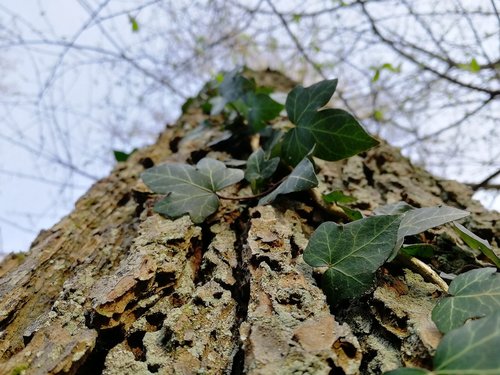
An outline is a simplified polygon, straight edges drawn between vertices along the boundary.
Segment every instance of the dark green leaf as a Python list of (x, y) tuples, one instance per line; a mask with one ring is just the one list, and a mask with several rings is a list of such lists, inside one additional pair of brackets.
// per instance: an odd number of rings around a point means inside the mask
[(138, 32), (139, 30), (139, 26), (137, 21), (135, 17), (129, 15), (129, 21), (131, 25), (133, 33), (134, 32)]
[(129, 153), (117, 150), (113, 150), (113, 153), (116, 161), (119, 162), (124, 162), (128, 160), (128, 158), (138, 149), (134, 149)]
[(254, 181), (263, 181), (271, 177), (276, 170), (278, 166), (279, 162), (279, 158), (277, 157), (271, 159), (267, 159), (263, 150), (260, 148), (249, 156), (247, 163), (247, 167), (245, 173), (245, 179), (251, 183)]
[(237, 100), (241, 98), (248, 92), (255, 91), (255, 82), (244, 77), (236, 70), (226, 74), (223, 81), (220, 85), (219, 90), (220, 95), (224, 97), (228, 102), (232, 102)]
[(427, 244), (414, 244), (410, 245), (404, 246), (400, 249), (402, 253), (408, 256), (411, 256), (423, 258), (429, 258), (433, 256), (436, 249), (435, 246)]
[(338, 82), (337, 78), (332, 80), (325, 80), (317, 83), (306, 88), (300, 85), (296, 86), (288, 95), (286, 101), (286, 108), (290, 121), (298, 125), (303, 119), (314, 115), (317, 111), (328, 103), (335, 91)]
[(340, 204), (338, 204), (338, 205), (344, 212), (349, 219), (353, 221), (362, 219), (363, 218), (363, 214), (359, 211), (354, 209), (352, 209), (347, 206)]
[(248, 108), (246, 117), (249, 124), (255, 132), (262, 130), (266, 126), (267, 122), (277, 117), (284, 107), (283, 105), (275, 101), (267, 94), (259, 94), (249, 93), (245, 96), (244, 101)]
[(450, 284), (449, 292), (450, 296), (439, 301), (432, 312), (432, 318), (438, 327), (442, 332), (447, 332), (464, 324), (467, 319), (474, 319), (486, 316), (500, 309), (500, 274), (495, 272), (495, 268), (485, 268), (469, 271), (456, 277)]
[(325, 160), (338, 160), (343, 159), (375, 146), (379, 142), (367, 134), (358, 122), (348, 113), (339, 109), (332, 109), (318, 110), (326, 105), (335, 91), (337, 80), (326, 80), (305, 88), (300, 85), (294, 88), (289, 94), (286, 101), (286, 108), (289, 118), (296, 126), (286, 134), (283, 141), (282, 152), (287, 163), (295, 166), (315, 146), (314, 155)]
[(437, 347), (435, 356), (433, 360), (434, 368), (432, 372), (422, 369), (416, 369), (404, 368), (384, 373), (384, 375), (419, 375), (423, 374), (444, 375), (498, 375), (500, 372), (500, 357), (497, 350), (500, 346), (500, 313), (498, 311), (488, 316), (477, 320), (469, 321), (462, 326), (446, 334)]
[(439, 375), (463, 374), (484, 375), (496, 375), (500, 374), (500, 357), (499, 353), (500, 343), (500, 313), (497, 306), (497, 311), (486, 317), (480, 319), (467, 322), (465, 325), (446, 334), (438, 346), (434, 359), (434, 374)]
[(305, 158), (292, 170), (290, 175), (274, 190), (270, 193), (259, 200), (259, 205), (263, 205), (268, 204), (274, 201), (278, 195), (301, 191), (310, 189), (318, 185), (317, 177), (316, 176), (313, 165), (309, 159)]
[(214, 159), (204, 158), (197, 165), (198, 170), (191, 165), (174, 163), (157, 166), (146, 170), (141, 176), (145, 184), (155, 192), (169, 195), (155, 205), (155, 210), (170, 217), (175, 218), (187, 213), (194, 223), (201, 223), (204, 219), (217, 210), (219, 200), (214, 192), (237, 182), (243, 178), (243, 174), (241, 170), (227, 168), (223, 163)]
[(195, 102), (195, 98), (189, 97), (186, 101), (182, 106), (181, 109), (183, 114), (187, 113), (187, 112), (191, 106)]
[(349, 203), (356, 202), (356, 198), (345, 194), (340, 190), (336, 190), (327, 194), (323, 194), (322, 196), (323, 200), (327, 203)]
[(315, 268), (325, 266), (329, 269), (323, 274), (322, 285), (326, 293), (331, 300), (339, 300), (357, 297), (366, 292), (373, 285), (373, 274), (387, 259), (395, 245), (401, 217), (397, 215), (375, 216), (366, 218), (344, 225), (338, 225), (332, 222), (327, 222), (320, 225), (311, 237), (304, 253), (304, 261)]
[(469, 247), (475, 250), (479, 250), (499, 268), (500, 268), (500, 259), (494, 252), (492, 247), (489, 242), (479, 237), (460, 224), (458, 223), (454, 223), (455, 227), (454, 229), (455, 231)]

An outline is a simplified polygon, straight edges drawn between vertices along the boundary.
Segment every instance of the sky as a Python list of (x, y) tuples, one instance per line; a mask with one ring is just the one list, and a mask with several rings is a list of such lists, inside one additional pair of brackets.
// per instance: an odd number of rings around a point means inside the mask
[[(43, 46), (36, 55), (33, 51), (18, 49), (4, 53), (0, 67), (4, 72), (0, 81), (0, 101), (15, 103), (2, 108), (3, 128), (0, 134), (0, 253), (27, 250), (31, 242), (40, 230), (49, 228), (72, 210), (75, 201), (98, 179), (107, 175), (113, 164), (113, 153), (101, 154), (104, 148), (128, 151), (152, 142), (167, 122), (173, 122), (180, 112), (181, 98), (167, 92), (151, 103), (146, 103), (142, 106), (130, 107), (130, 112), (118, 113), (109, 110), (106, 95), (110, 84), (120, 86), (119, 78), (108, 83), (99, 79), (99, 67), (86, 65), (91, 58), (82, 53), (78, 54), (68, 51), (60, 58), (60, 49)], [(0, 11), (10, 11), (22, 15), (23, 19), (3, 26), (28, 30), (27, 24), (44, 31), (48, 35), (65, 35), (69, 41), (74, 39), (79, 43), (98, 46), (108, 46), (111, 41), (102, 39), (102, 34), (95, 25), (89, 25), (84, 33), (79, 33), (80, 28), (89, 20), (88, 1), (1, 0)], [(125, 14), (112, 26), (118, 28), (120, 41), (133, 44), (136, 36), (132, 30), (128, 19)], [(493, 200), (490, 194), (477, 195), (487, 206), (500, 210), (500, 199)], [(133, 87), (124, 86), (114, 93), (125, 101)], [(56, 90), (51, 85), (51, 74), (64, 88)], [(102, 106), (95, 107), (95, 101), (89, 101), (89, 91), (93, 98), (102, 97)], [(199, 86), (190, 86), (180, 85), (188, 93), (196, 93)], [(54, 59), (61, 58), (61, 68), (52, 70)], [(36, 33), (25, 32), (25, 40), (36, 39)], [(122, 125), (115, 132), (108, 129), (110, 123)], [(71, 64), (78, 64), (84, 68), (72, 72)], [(27, 93), (36, 94), (29, 97), (39, 97), (38, 101), (29, 101)], [(148, 123), (147, 132), (142, 131), (144, 122)], [(152, 108), (163, 108), (155, 114)], [(113, 12), (112, 3), (106, 12)], [(144, 106), (144, 111), (133, 109)], [(54, 118), (55, 108), (59, 114)]]

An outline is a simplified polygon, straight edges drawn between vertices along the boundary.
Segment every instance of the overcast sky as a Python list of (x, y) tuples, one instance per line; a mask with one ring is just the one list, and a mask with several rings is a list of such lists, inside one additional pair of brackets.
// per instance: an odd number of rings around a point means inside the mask
[[(27, 250), (31, 242), (40, 230), (49, 228), (73, 209), (74, 203), (91, 185), (95, 180), (108, 174), (112, 164), (112, 154), (103, 155), (98, 153), (104, 143), (120, 150), (130, 150), (134, 147), (153, 142), (154, 133), (133, 137), (135, 129), (141, 125), (130, 119), (135, 118), (156, 123), (156, 130), (160, 131), (166, 122), (173, 121), (179, 113), (180, 97), (165, 95), (164, 101), (152, 104), (165, 109), (155, 118), (143, 113), (126, 113), (123, 121), (131, 138), (125, 138), (109, 132), (104, 140), (99, 129), (107, 125), (107, 118), (110, 114), (104, 103), (102, 108), (90, 107), (89, 96), (100, 96), (104, 91), (104, 83), (99, 80), (95, 70), (79, 70), (77, 75), (65, 70), (65, 76), (59, 77), (60, 71), (53, 72), (64, 84), (63, 99), (60, 92), (48, 90), (40, 94), (42, 99), (36, 103), (26, 101), (27, 93), (37, 93), (49, 78), (56, 51), (49, 48), (41, 48), (38, 55), (29, 50), (15, 49), (4, 54), (0, 67), (4, 73), (0, 83), (0, 101), (17, 103), (7, 111), (0, 114), (4, 120), (0, 139), (0, 252), (19, 251)], [(20, 20), (3, 26), (29, 29), (24, 22), (50, 35), (58, 36), (65, 35), (70, 41), (90, 17), (84, 1), (1, 0), (0, 9), (5, 16), (9, 11), (23, 16)], [(102, 34), (91, 27), (78, 37), (79, 42), (91, 45), (103, 45)], [(132, 40), (135, 36), (126, 17), (121, 17), (114, 26), (124, 31), (119, 33), (121, 40)], [(78, 158), (71, 159), (70, 155), (78, 155), (79, 151), (88, 153), (95, 149), (95, 158), (82, 164)], [(500, 209), (500, 199), (496, 199), (491, 195), (482, 194), (483, 202), (490, 207)], [(74, 170), (63, 168), (57, 162), (73, 162)], [(64, 105), (62, 109), (56, 118), (52, 118), (53, 109)], [(124, 87), (120, 95), (127, 96), (130, 88)], [(69, 51), (64, 58), (71, 62), (73, 57)], [(26, 39), (35, 38), (35, 34), (27, 32)], [(186, 87), (187, 92), (194, 93), (193, 88)], [(74, 129), (70, 136), (66, 129)], [(108, 12), (113, 11), (110, 5)]]

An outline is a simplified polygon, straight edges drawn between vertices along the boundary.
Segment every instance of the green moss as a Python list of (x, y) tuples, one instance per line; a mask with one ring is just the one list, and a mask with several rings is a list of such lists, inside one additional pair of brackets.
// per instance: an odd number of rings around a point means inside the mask
[(25, 363), (17, 366), (12, 370), (11, 375), (21, 375), (25, 373), (25, 369), (26, 371), (29, 367), (29, 365)]

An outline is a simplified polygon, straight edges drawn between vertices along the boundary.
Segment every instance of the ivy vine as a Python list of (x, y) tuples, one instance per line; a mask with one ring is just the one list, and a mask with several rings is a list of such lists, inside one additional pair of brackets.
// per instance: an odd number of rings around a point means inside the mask
[[(237, 70), (221, 76), (204, 108), (212, 114), (222, 113), (236, 122), (244, 122), (244, 128), (228, 125), (226, 130), (248, 134), (261, 134), (261, 139), (268, 140), (247, 157), (245, 170), (229, 167), (221, 161), (205, 157), (195, 165), (168, 163), (150, 168), (141, 175), (145, 184), (156, 193), (166, 195), (153, 207), (157, 212), (173, 219), (188, 213), (195, 224), (201, 223), (217, 210), (221, 199), (253, 200), (256, 205), (272, 204), (280, 195), (312, 189), (318, 185), (314, 158), (330, 161), (344, 159), (376, 146), (379, 142), (367, 133), (353, 115), (341, 109), (326, 108), (337, 86), (337, 80), (326, 80), (307, 87), (298, 85), (288, 95), (284, 106), (271, 98), (271, 90), (257, 86), (254, 80), (246, 78)], [(338, 190), (322, 196), (326, 203), (335, 205), (345, 213), (348, 223), (324, 222), (313, 233), (303, 255), (304, 261), (312, 267), (322, 267), (323, 271), (321, 284), (330, 304), (362, 296), (373, 288), (375, 272), (386, 262), (392, 260), (399, 254), (406, 256), (432, 254), (433, 248), (423, 244), (404, 245), (405, 237), (412, 236), (434, 227), (466, 217), (468, 212), (447, 206), (416, 208), (402, 202), (381, 207), (368, 218), (348, 206), (356, 199)], [(500, 276), (493, 267), (471, 271), (458, 276), (451, 284), (448, 297), (441, 300), (434, 309), (432, 316), (438, 327), (445, 335), (436, 352), (433, 373), (423, 369), (400, 369), (387, 373), (392, 375), (407, 374), (433, 374), (472, 373), (499, 374), (500, 364), (499, 355), (483, 355), (500, 346)], [(484, 253), (498, 268), (500, 260), (487, 242), (456, 222), (455, 230), (470, 247)], [(219, 194), (220, 190), (245, 180), (250, 186), (254, 195), (246, 197), (229, 197)], [(275, 127), (273, 123), (282, 113), (286, 109), (288, 126)], [(477, 345), (478, 335), (487, 335), (488, 339)], [(288, 175), (282, 176), (284, 170), (289, 170)]]

